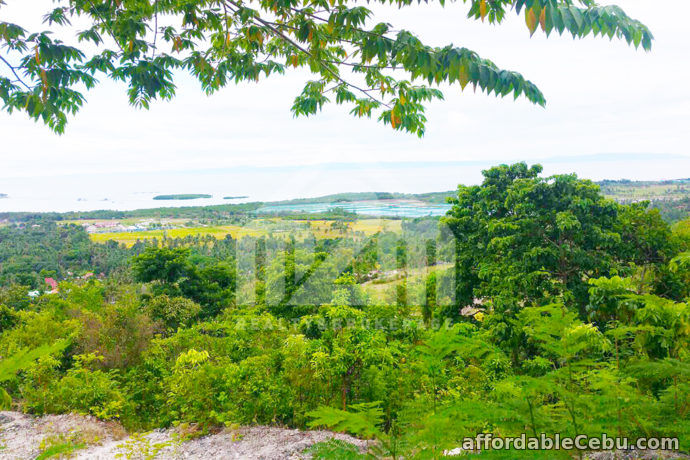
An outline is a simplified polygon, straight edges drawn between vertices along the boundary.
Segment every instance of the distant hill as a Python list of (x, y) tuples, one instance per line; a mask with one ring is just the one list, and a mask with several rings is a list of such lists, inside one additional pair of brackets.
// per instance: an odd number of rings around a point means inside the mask
[[(103, 210), (97, 211), (61, 213), (0, 212), (0, 219), (8, 219), (12, 221), (25, 221), (34, 219), (63, 220), (86, 219), (120, 219), (134, 217), (179, 218), (193, 218), (201, 216), (207, 219), (241, 215), (255, 211), (263, 206), (312, 204), (326, 203), (333, 204), (363, 201), (407, 200), (431, 204), (447, 203), (447, 198), (456, 196), (457, 191), (444, 191), (413, 194), (392, 192), (360, 192), (332, 194), (319, 197), (270, 202), (258, 202), (207, 206), (167, 207), (126, 211)], [(643, 201), (650, 201), (650, 206), (659, 210), (666, 222), (674, 223), (690, 217), (690, 178), (681, 179), (657, 181), (606, 180), (597, 182), (605, 196), (622, 203), (629, 203)], [(209, 194), (185, 194), (183, 195), (159, 195), (153, 199), (160, 200), (191, 200), (199, 198), (211, 198)], [(0, 198), (7, 198), (7, 194), (0, 194)], [(228, 199), (245, 197), (224, 197)]]
[[(690, 178), (658, 181), (604, 180), (596, 183), (601, 187), (603, 195), (622, 203), (628, 203), (642, 201), (650, 201), (654, 203), (661, 201), (680, 201), (690, 197)], [(414, 194), (408, 193), (384, 192), (358, 192), (334, 194), (311, 198), (303, 198), (265, 203), (272, 205), (292, 205), (322, 203), (341, 203), (363, 201), (394, 200), (412, 200), (435, 204), (446, 203), (448, 198), (456, 196), (457, 191), (443, 191)]]
[(0, 193), (0, 199), (7, 198), (8, 198), (8, 195), (6, 194)]
[(177, 194), (175, 195), (159, 195), (152, 198), (155, 200), (189, 200), (207, 198), (212, 198), (212, 195), (204, 194)]
[(341, 203), (363, 201), (398, 200), (413, 200), (431, 203), (445, 203), (447, 197), (455, 196), (456, 192), (452, 191), (446, 192), (434, 192), (415, 194), (391, 192), (355, 192), (334, 194), (311, 198), (303, 198), (266, 203), (273, 205), (290, 205), (320, 203)]

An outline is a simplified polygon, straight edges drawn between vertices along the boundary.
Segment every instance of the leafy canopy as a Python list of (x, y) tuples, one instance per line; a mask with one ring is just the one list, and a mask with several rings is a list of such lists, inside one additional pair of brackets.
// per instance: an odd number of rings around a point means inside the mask
[[(208, 95), (232, 82), (256, 81), (274, 74), (304, 68), (312, 74), (291, 108), (295, 116), (316, 114), (329, 101), (350, 106), (353, 117), (376, 117), (386, 125), (422, 136), (425, 129), (424, 103), (444, 97), (437, 85), (447, 84), (465, 89), (469, 83), (487, 94), (523, 96), (536, 105), (545, 105), (545, 98), (538, 88), (519, 73), (505, 70), (471, 50), (456, 46), (432, 47), (422, 42), (412, 31), (396, 29), (387, 22), (374, 23), (372, 9), (341, 0), (55, 0), (54, 7), (43, 16), (45, 30), (30, 31), (21, 25), (0, 21), (0, 94), (5, 110), (26, 112), (32, 119), (41, 119), (56, 132), (63, 133), (68, 115), (76, 113), (84, 103), (83, 89), (92, 89), (103, 75), (127, 83), (130, 104), (147, 109), (153, 99), (171, 99), (175, 93), (174, 77), (184, 70), (196, 78)], [(615, 6), (599, 6), (594, 0), (462, 0), (469, 5), (469, 18), (501, 24), (509, 10), (523, 16), (531, 35), (539, 28), (546, 34), (569, 32), (574, 38), (590, 35), (622, 38), (630, 44), (649, 50), (653, 36), (647, 28)], [(413, 0), (399, 0), (389, 2), (399, 8), (411, 6)], [(56, 38), (73, 35), (67, 42)]]
[(529, 167), (523, 162), (512, 165), (502, 165), (483, 171), (484, 180), (481, 185), (459, 187), (458, 196), (449, 201), (454, 205), (443, 221), (453, 233), (458, 251), (456, 258), (457, 269), (461, 274), (458, 284), (459, 293), (458, 302), (468, 305), (480, 298), (490, 299), (498, 306), (513, 309), (519, 305), (551, 303), (555, 298), (579, 308), (583, 318), (588, 299), (588, 279), (631, 271), (630, 261), (641, 266), (663, 264), (668, 261), (664, 251), (673, 252), (673, 238), (657, 212), (647, 211), (644, 207), (620, 205), (604, 197), (595, 183), (577, 178), (574, 174), (540, 177), (541, 165)]

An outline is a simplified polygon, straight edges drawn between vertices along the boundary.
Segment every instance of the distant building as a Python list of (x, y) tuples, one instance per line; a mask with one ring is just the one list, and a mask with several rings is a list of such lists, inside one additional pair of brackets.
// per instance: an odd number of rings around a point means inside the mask
[(117, 221), (103, 221), (101, 222), (97, 222), (93, 225), (98, 228), (111, 228), (116, 227), (120, 225)]
[(56, 280), (50, 277), (49, 278), (45, 278), (45, 284), (51, 288), (51, 290), (47, 293), (49, 294), (53, 294), (58, 292), (58, 284)]

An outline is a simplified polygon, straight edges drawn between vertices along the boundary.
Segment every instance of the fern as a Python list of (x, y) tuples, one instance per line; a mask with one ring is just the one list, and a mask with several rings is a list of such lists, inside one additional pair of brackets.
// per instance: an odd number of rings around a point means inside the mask
[(669, 267), (672, 272), (677, 272), (681, 269), (686, 269), (690, 267), (690, 251), (681, 253), (671, 260), (669, 264)]
[[(19, 351), (11, 356), (0, 361), (0, 383), (3, 383), (13, 378), (17, 372), (26, 368), (38, 359), (64, 350), (69, 344), (69, 340), (60, 340), (50, 345), (46, 345), (32, 349), (27, 349)], [(0, 388), (0, 408), (5, 409), (10, 408), (12, 401), (11, 396), (4, 389)]]
[(337, 439), (332, 439), (327, 441), (317, 443), (305, 451), (305, 453), (311, 455), (312, 459), (319, 460), (363, 460), (367, 458), (364, 454), (360, 453), (357, 447), (353, 445)]
[(346, 411), (326, 406), (322, 406), (308, 413), (308, 417), (314, 419), (307, 424), (312, 428), (319, 427), (325, 427), (332, 430), (342, 432), (347, 432), (359, 437), (368, 438), (379, 437), (382, 433), (378, 426), (382, 423), (384, 414), (379, 402), (355, 404), (350, 406), (352, 411)]
[(69, 341), (62, 339), (50, 345), (46, 345), (32, 349), (28, 349), (22, 350), (5, 359), (0, 362), (0, 384), (13, 378), (17, 372), (28, 367), (34, 361), (40, 358), (63, 350), (69, 345)]

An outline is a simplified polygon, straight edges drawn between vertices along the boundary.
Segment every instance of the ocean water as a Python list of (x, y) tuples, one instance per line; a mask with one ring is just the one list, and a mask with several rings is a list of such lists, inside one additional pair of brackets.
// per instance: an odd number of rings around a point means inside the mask
[(452, 206), (443, 204), (423, 206), (414, 203), (379, 201), (360, 201), (358, 202), (348, 202), (316, 203), (285, 205), (277, 205), (265, 206), (257, 210), (258, 214), (275, 213), (304, 212), (309, 213), (325, 212), (331, 209), (337, 208), (363, 215), (381, 216), (390, 217), (405, 217), (412, 218), (444, 215)]
[[(196, 206), (259, 201), (265, 202), (314, 197), (343, 192), (387, 192), (418, 193), (454, 190), (458, 184), (475, 184), (482, 181), (481, 170), (502, 162), (494, 160), (436, 163), (405, 163), (329, 164), (281, 167), (258, 167), (242, 166), (234, 168), (181, 171), (154, 171), (130, 173), (108, 173), (81, 175), (62, 175), (33, 177), (28, 171), (25, 177), (3, 177), (0, 167), (0, 194), (7, 194), (8, 198), (0, 198), (0, 211), (49, 212), (83, 211), (104, 209), (125, 210), (164, 207)], [(589, 157), (527, 160), (529, 164), (538, 163), (544, 164), (544, 174), (571, 173), (594, 180), (609, 179), (656, 180), (690, 177), (690, 156), (650, 155), (598, 155)], [(359, 203), (327, 203), (305, 209), (303, 204), (298, 211), (323, 210), (336, 206), (367, 214), (422, 216), (443, 214), (445, 207), (421, 208), (403, 203), (376, 204), (363, 202)], [(181, 201), (155, 201), (152, 197), (162, 194), (180, 194), (184, 193), (210, 194), (213, 198)], [(244, 199), (223, 200), (227, 196), (248, 196)]]

